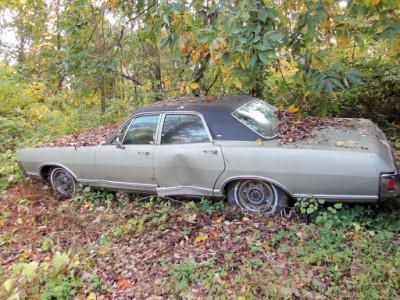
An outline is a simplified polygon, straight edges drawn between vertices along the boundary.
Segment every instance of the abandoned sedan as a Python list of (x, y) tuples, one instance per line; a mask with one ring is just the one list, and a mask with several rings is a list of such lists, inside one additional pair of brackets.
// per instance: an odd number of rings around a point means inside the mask
[(74, 193), (76, 184), (88, 185), (114, 190), (122, 190), (157, 194), (163, 196), (226, 197), (230, 203), (251, 211), (262, 211), (272, 215), (278, 212), (287, 205), (288, 198), (314, 197), (337, 202), (377, 202), (400, 194), (400, 185), (397, 167), (390, 147), (383, 132), (368, 119), (335, 119), (328, 125), (313, 129), (310, 138), (289, 139), (289, 143), (282, 143), (282, 122), (277, 116), (278, 109), (255, 98), (244, 96), (183, 98), (159, 102), (137, 110), (127, 118), (103, 145), (86, 147), (53, 147), (22, 149), (19, 153), (19, 165), (28, 176), (47, 179), (59, 193), (69, 196)]

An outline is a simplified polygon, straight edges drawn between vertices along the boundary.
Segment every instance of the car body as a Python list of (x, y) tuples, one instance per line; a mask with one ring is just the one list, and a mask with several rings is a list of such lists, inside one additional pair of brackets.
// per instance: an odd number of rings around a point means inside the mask
[[(315, 130), (314, 137), (282, 145), (279, 136), (279, 121), (274, 114), (277, 109), (256, 98), (245, 96), (213, 97), (182, 98), (159, 102), (139, 109), (128, 117), (103, 145), (86, 147), (31, 148), (19, 150), (19, 164), (28, 176), (47, 179), (60, 193), (70, 195), (75, 191), (75, 183), (115, 190), (150, 193), (167, 196), (221, 197), (227, 195), (229, 202), (252, 211), (264, 211), (273, 214), (281, 210), (287, 203), (288, 197), (297, 198), (312, 196), (330, 201), (351, 202), (375, 202), (398, 195), (400, 191), (398, 170), (391, 149), (383, 132), (368, 119), (335, 119), (335, 125)], [(350, 122), (352, 126), (341, 126)]]

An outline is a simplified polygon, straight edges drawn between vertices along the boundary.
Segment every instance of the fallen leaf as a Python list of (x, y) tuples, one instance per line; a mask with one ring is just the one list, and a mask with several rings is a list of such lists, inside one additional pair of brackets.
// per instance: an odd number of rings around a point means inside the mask
[(192, 82), (194, 83), (192, 83), (189, 85), (192, 89), (196, 89), (199, 88), (199, 84)]
[(340, 141), (336, 141), (338, 142), (335, 142), (335, 145), (338, 147), (344, 147), (345, 146), (344, 142)]
[(264, 243), (262, 243), (262, 244), (266, 251), (270, 251), (270, 248), (268, 244)]
[(13, 287), (13, 280), (11, 279), (9, 279), (5, 281), (3, 285), (5, 290), (8, 292), (10, 292)]
[(196, 219), (197, 215), (195, 214), (191, 216), (188, 220), (189, 221), (194, 221)]
[(282, 279), (285, 280), (286, 279), (288, 275), (288, 271), (285, 269), (284, 268), (282, 275)]
[(296, 108), (294, 104), (290, 105), (292, 106), (289, 106), (288, 110), (290, 113), (294, 113), (299, 111), (299, 109), (297, 106)]
[(243, 220), (245, 222), (249, 221), (249, 218), (247, 217), (243, 217), (242, 221)]
[(96, 294), (94, 292), (90, 292), (88, 298), (87, 296), (87, 300), (96, 300), (97, 298)]
[(119, 280), (118, 280), (117, 284), (122, 291), (128, 288), (132, 287), (132, 284), (130, 283), (125, 279), (121, 279)]
[(226, 218), (223, 217), (218, 218), (215, 222), (216, 223), (220, 223)]
[(208, 239), (208, 236), (199, 236), (197, 237), (196, 237), (195, 241), (198, 242), (200, 242)]
[(304, 243), (304, 239), (302, 237), (299, 241), (300, 243)]
[(44, 261), (49, 261), (52, 259), (50, 258), (52, 257), (48, 256), (44, 258)]
[(215, 236), (219, 235), (219, 233), (217, 231), (213, 230), (212, 229), (209, 233), (210, 235), (214, 235)]
[(22, 218), (18, 218), (17, 220), (18, 224), (22, 224), (23, 222)]

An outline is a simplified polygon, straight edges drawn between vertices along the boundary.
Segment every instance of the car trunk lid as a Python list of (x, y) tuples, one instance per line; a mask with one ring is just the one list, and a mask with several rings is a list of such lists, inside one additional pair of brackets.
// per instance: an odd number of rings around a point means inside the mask
[(314, 138), (309, 138), (304, 140), (296, 141), (293, 147), (308, 149), (330, 150), (369, 153), (371, 154), (378, 172), (385, 173), (395, 172), (397, 169), (391, 147), (384, 133), (372, 121), (365, 119), (351, 119), (337, 118), (327, 126), (320, 129), (314, 130)]

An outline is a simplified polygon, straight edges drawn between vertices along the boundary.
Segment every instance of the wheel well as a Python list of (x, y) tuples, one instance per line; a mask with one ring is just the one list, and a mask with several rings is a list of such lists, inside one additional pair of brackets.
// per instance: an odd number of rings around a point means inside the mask
[(233, 178), (224, 183), (221, 192), (225, 195), (227, 195), (227, 192), (230, 186), (238, 182), (239, 181), (254, 179), (258, 180), (263, 181), (272, 185), (280, 189), (287, 194), (289, 199), (293, 198), (292, 193), (287, 189), (283, 186), (278, 183), (275, 182), (267, 179), (258, 177), (245, 176), (243, 177), (237, 178)]
[(40, 171), (40, 176), (44, 179), (49, 181), (49, 176), (52, 169), (56, 167), (51, 165), (45, 165), (47, 166), (43, 166)]

